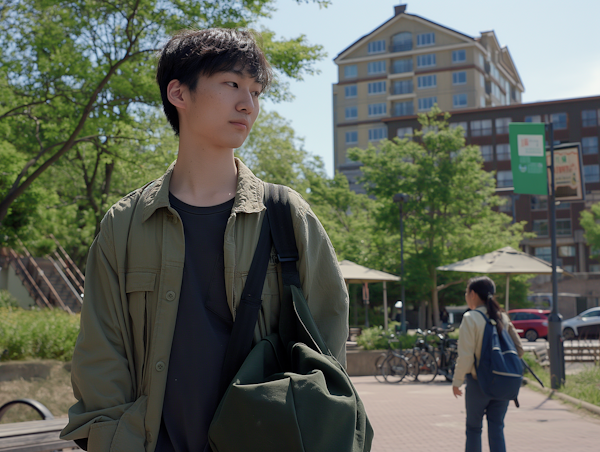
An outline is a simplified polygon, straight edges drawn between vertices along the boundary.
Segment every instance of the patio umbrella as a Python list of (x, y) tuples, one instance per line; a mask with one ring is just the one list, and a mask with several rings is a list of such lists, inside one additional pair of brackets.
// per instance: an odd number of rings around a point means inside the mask
[[(445, 271), (450, 271), (476, 273), (506, 274), (506, 291), (505, 306), (507, 312), (509, 309), (509, 287), (511, 274), (552, 274), (552, 267), (550, 263), (531, 255), (517, 250), (511, 247), (505, 247), (498, 250), (482, 255), (470, 258), (444, 266), (437, 267), (438, 270)], [(566, 273), (559, 267), (557, 267), (557, 273)]]
[(384, 317), (384, 328), (387, 329), (387, 294), (386, 281), (398, 281), (402, 278), (391, 274), (377, 270), (371, 269), (347, 260), (344, 260), (339, 263), (342, 274), (346, 284), (355, 283), (363, 284), (363, 300), (366, 295), (366, 300), (368, 304), (368, 283), (383, 282), (384, 310), (386, 314)]

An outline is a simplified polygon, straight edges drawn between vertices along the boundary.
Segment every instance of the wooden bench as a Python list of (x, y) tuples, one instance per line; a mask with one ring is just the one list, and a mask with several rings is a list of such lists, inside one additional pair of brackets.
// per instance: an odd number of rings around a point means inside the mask
[(15, 423), (5, 424), (0, 425), (0, 452), (45, 452), (75, 450), (82, 450), (72, 441), (64, 441), (59, 438), (60, 431), (67, 425), (68, 418), (58, 418), (49, 420), (31, 421)]
[(600, 363), (600, 345), (588, 344), (577, 341), (566, 341), (564, 344), (564, 351), (565, 361), (574, 362), (589, 362)]

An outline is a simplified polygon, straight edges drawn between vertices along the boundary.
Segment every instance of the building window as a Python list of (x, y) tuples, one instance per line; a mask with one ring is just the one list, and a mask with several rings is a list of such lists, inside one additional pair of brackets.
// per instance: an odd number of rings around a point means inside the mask
[(495, 120), (496, 134), (508, 134), (509, 132), (509, 125), (512, 121), (511, 118), (496, 118)]
[(471, 136), (488, 136), (492, 134), (492, 123), (491, 119), (487, 120), (483, 120), (471, 121)]
[(511, 159), (510, 145), (508, 144), (498, 144), (496, 147), (496, 152), (497, 160), (500, 161), (507, 161)]
[(418, 68), (431, 67), (436, 66), (436, 54), (428, 54), (424, 55), (418, 55), (417, 58), (417, 66)]
[(413, 70), (413, 58), (410, 58), (406, 59), (394, 60), (392, 64), (392, 73), (397, 74), (397, 73), (401, 73), (412, 72)]
[(403, 32), (398, 34), (397, 34), (392, 37), (392, 51), (395, 52), (407, 51), (412, 50), (412, 34), (409, 32)]
[(368, 94), (381, 94), (386, 92), (386, 81), (379, 81), (377, 82), (373, 82), (368, 84)]
[(466, 50), (456, 50), (452, 52), (452, 63), (466, 62)]
[(385, 103), (378, 103), (376, 104), (369, 104), (368, 107), (368, 116), (381, 116), (386, 114), (387, 112), (387, 104)]
[(571, 236), (572, 234), (571, 223), (571, 219), (557, 219), (556, 222), (556, 230), (557, 236)]
[(369, 129), (369, 141), (376, 141), (381, 140), (387, 138), (387, 128), (385, 127), (379, 127), (381, 128), (377, 128)]
[(512, 187), (513, 185), (513, 180), (512, 171), (508, 170), (510, 171), (498, 171), (497, 174), (497, 187)]
[(551, 262), (552, 258), (551, 247), (538, 247), (534, 249), (534, 252), (535, 256), (548, 262)]
[(347, 78), (356, 78), (358, 74), (357, 69), (357, 65), (349, 65), (344, 67), (344, 77)]
[(418, 108), (420, 111), (424, 110), (428, 110), (432, 108), (437, 102), (437, 97), (433, 96), (435, 97), (422, 98), (418, 99)]
[(547, 210), (548, 206), (548, 200), (547, 196), (542, 196), (532, 195), (531, 198), (531, 211)]
[(345, 98), (353, 98), (357, 97), (357, 86), (355, 85), (345, 86)]
[(347, 107), (345, 110), (345, 119), (354, 119), (358, 117), (357, 106), (350, 106), (352, 107)]
[(582, 150), (583, 154), (597, 154), (598, 152), (598, 137), (583, 137), (582, 140)]
[(541, 116), (539, 115), (534, 115), (530, 116), (526, 116), (525, 115), (524, 122), (535, 123), (541, 123)]
[(466, 71), (459, 71), (461, 72), (456, 72), (452, 73), (453, 86), (454, 85), (459, 85), (466, 84), (467, 80)]
[(571, 206), (572, 205), (568, 202), (563, 201), (559, 201), (557, 202), (556, 203), (556, 209), (559, 210), (569, 210)]
[(462, 127), (463, 131), (463, 136), (466, 134), (468, 126), (468, 123), (466, 122), (458, 122), (454, 123), (450, 123), (449, 127), (453, 130), (459, 127)]
[(431, 75), (420, 76), (417, 78), (418, 82), (418, 88), (421, 89), (428, 88), (432, 88), (436, 87), (437, 83), (437, 76), (435, 74)]
[(368, 63), (368, 74), (378, 74), (385, 73), (386, 71), (386, 62), (384, 61), (374, 61), (376, 62), (372, 62)]
[(558, 256), (561, 257), (575, 257), (576, 255), (576, 247), (574, 246), (559, 246), (558, 249)]
[(411, 101), (408, 101), (404, 102), (398, 102), (394, 103), (394, 116), (406, 116), (413, 115), (414, 113), (414, 109), (413, 102)]
[(503, 202), (504, 203), (499, 206), (499, 211), (501, 212), (508, 213), (512, 215), (513, 200), (513, 196), (501, 196), (500, 198)]
[(401, 139), (406, 138), (412, 138), (413, 131), (413, 127), (404, 127), (402, 128), (398, 128), (397, 131), (397, 137)]
[(585, 110), (583, 111), (582, 112), (582, 127), (593, 127), (597, 126), (598, 122), (597, 121), (597, 111), (595, 110)]
[(481, 145), (480, 148), (481, 154), (485, 162), (489, 162), (493, 161), (493, 146), (491, 145)]
[(431, 32), (430, 33), (418, 34), (417, 37), (417, 47), (435, 45), (435, 33)]
[(347, 146), (349, 144), (353, 144), (358, 143), (358, 132), (356, 131), (348, 131), (350, 132), (346, 132), (345, 137)]
[(392, 94), (395, 95), (409, 94), (413, 92), (413, 82), (411, 78), (410, 80), (394, 81), (393, 84), (392, 90)]
[(589, 266), (589, 272), (600, 272), (600, 264), (592, 264), (590, 265)]
[(480, 107), (482, 108), (486, 107), (486, 100), (484, 96), (481, 96), (480, 99)]
[(600, 180), (600, 166), (596, 164), (591, 164), (593, 165), (584, 165), (584, 182), (587, 183), (599, 182)]
[(386, 52), (385, 51), (385, 40), (377, 40), (379, 41), (375, 41), (368, 43), (368, 52), (369, 54)]
[(538, 237), (547, 237), (548, 235), (548, 220), (533, 220), (532, 225), (532, 231), (537, 234)]
[(550, 115), (552, 124), (554, 125), (554, 130), (559, 130), (568, 128), (567, 127), (567, 114), (565, 113), (556, 113)]
[(466, 107), (467, 105), (467, 95), (466, 93), (463, 93), (459, 94), (453, 95), (453, 107), (455, 108)]

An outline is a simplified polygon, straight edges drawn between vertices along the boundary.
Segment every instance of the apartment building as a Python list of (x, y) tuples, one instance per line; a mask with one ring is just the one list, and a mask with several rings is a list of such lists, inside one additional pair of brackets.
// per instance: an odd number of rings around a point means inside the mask
[(395, 6), (393, 17), (370, 33), (362, 37), (341, 52), (334, 60), (338, 68), (338, 83), (333, 84), (334, 168), (351, 176), (358, 172), (357, 166), (347, 160), (346, 151), (352, 147), (365, 147), (387, 137), (388, 129), (384, 120), (394, 117), (408, 117), (429, 110), (436, 102), (443, 111), (450, 111), (520, 104), (524, 88), (508, 49), (500, 46), (493, 31), (485, 32), (474, 38), (421, 17), (406, 12), (406, 5)]
[[(478, 145), (483, 157), (485, 170), (495, 172), (498, 195), (506, 197), (507, 202), (500, 208), (516, 221), (527, 221), (526, 230), (536, 233), (536, 237), (524, 240), (520, 245), (525, 251), (547, 261), (551, 261), (551, 247), (549, 233), (549, 213), (547, 196), (514, 194), (510, 157), (509, 128), (510, 122), (535, 122), (554, 123), (554, 144), (569, 143), (580, 143), (582, 151), (583, 171), (586, 196), (586, 201), (562, 202), (556, 206), (557, 228), (558, 264), (567, 271), (579, 273), (600, 272), (600, 263), (591, 257), (590, 248), (586, 243), (579, 219), (581, 211), (600, 201), (600, 155), (599, 151), (600, 129), (600, 96), (531, 103), (454, 111), (450, 119), (451, 126), (461, 126), (464, 130), (467, 144)], [(416, 116), (386, 118), (381, 121), (387, 125), (388, 137), (408, 137), (420, 127)], [(596, 297), (600, 296), (600, 285), (598, 288)]]

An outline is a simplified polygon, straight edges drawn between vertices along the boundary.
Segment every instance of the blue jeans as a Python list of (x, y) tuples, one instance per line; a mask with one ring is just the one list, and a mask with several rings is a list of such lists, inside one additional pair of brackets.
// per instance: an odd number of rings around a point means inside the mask
[(488, 437), (490, 452), (506, 452), (504, 436), (504, 418), (508, 407), (509, 401), (493, 399), (485, 395), (482, 391), (477, 380), (469, 374), (466, 377), (466, 392), (465, 396), (466, 410), (466, 452), (481, 452), (482, 448), (481, 438), (483, 418), (484, 414), (486, 415), (488, 424)]

